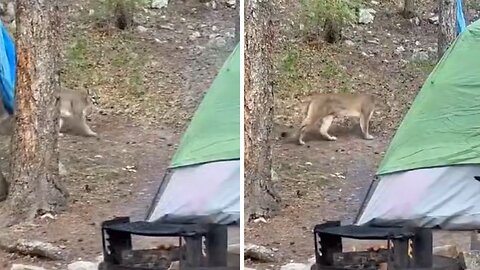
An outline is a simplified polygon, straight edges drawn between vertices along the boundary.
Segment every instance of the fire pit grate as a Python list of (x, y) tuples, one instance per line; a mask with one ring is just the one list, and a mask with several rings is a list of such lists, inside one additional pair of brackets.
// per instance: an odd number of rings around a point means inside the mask
[[(237, 268), (227, 266), (227, 229), (225, 225), (207, 224), (170, 224), (154, 222), (130, 222), (129, 217), (122, 217), (102, 222), (102, 233), (104, 260), (99, 268), (105, 270), (157, 270), (168, 269), (172, 261), (179, 261), (180, 270), (228, 270)], [(156, 237), (179, 237), (179, 246), (169, 250), (162, 249), (140, 250), (132, 250), (132, 235)], [(205, 242), (205, 252), (204, 254), (203, 242)], [(183, 246), (181, 239), (185, 240)]]
[(411, 231), (404, 228), (395, 228), (373, 227), (359, 226), (349, 225), (343, 226), (323, 227), (322, 224), (317, 226), (315, 231), (319, 233), (326, 234), (334, 236), (334, 235), (348, 238), (357, 239), (381, 240), (396, 239), (407, 239), (415, 237), (415, 233)]
[[(414, 270), (460, 270), (460, 265), (456, 259), (438, 256), (433, 256), (432, 252), (433, 248), (432, 235), (432, 231), (428, 229), (412, 229), (396, 227), (374, 227), (347, 225), (348, 226), (341, 226), (339, 221), (330, 221), (325, 223), (316, 225), (314, 229), (314, 238), (316, 263), (312, 266), (312, 270), (333, 270), (364, 269), (405, 270), (409, 269)], [(347, 252), (343, 252), (342, 238), (348, 238), (362, 240), (387, 240), (387, 247), (376, 250)]]

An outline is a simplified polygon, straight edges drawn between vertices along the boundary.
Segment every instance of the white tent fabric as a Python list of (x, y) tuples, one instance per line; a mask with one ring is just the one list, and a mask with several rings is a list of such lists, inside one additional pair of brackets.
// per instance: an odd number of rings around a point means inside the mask
[(224, 224), (239, 223), (240, 217), (240, 160), (232, 160), (230, 161), (221, 161), (192, 166), (178, 168), (174, 169), (170, 178), (165, 180), (165, 189), (160, 191), (161, 193), (152, 210), (147, 217), (147, 221), (180, 222), (198, 221)]
[(480, 165), (458, 165), (454, 166), (421, 169), (390, 174), (381, 177), (375, 190), (358, 220), (356, 225), (391, 226), (406, 226), (430, 228), (438, 228), (450, 230), (472, 230), (480, 228), (480, 181), (476, 180), (474, 176), (480, 176)]

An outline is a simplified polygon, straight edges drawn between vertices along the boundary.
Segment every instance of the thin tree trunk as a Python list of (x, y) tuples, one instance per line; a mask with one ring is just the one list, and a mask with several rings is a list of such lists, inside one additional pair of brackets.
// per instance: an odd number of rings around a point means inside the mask
[(235, 18), (235, 44), (239, 43), (240, 41), (240, 5), (240, 0), (236, 0), (235, 4), (235, 8), (237, 16)]
[(272, 81), (272, 61), (273, 33), (270, 13), (272, 10), (271, 1), (245, 0), (245, 57), (244, 64), (245, 74), (244, 78), (245, 86), (244, 107), (245, 113), (244, 117), (245, 139), (245, 213), (247, 219), (260, 216), (271, 216), (278, 210), (280, 200), (274, 189), (271, 170), (272, 166), (272, 147), (271, 133), (273, 126), (273, 113), (274, 105)]
[(66, 191), (59, 182), (58, 165), (59, 161), (58, 142), (58, 119), (59, 71), (58, 62), (60, 49), (59, 44), (59, 21), (57, 1), (53, 0), (17, 0), (16, 19), (17, 73), (15, 122), (14, 133), (11, 140), (10, 187), (5, 207), (1, 212), (0, 220), (11, 224), (30, 220), (46, 212), (55, 212), (62, 209), (66, 206)]
[(454, 0), (439, 0), (439, 24), (438, 47), (438, 59), (440, 59), (451, 44), (455, 40), (456, 32), (456, 14), (455, 9), (456, 5)]
[(125, 0), (116, 0), (114, 4), (114, 13), (115, 23), (116, 27), (122, 30), (124, 30), (130, 28), (133, 24), (133, 12), (131, 4), (127, 4)]
[(325, 21), (325, 40), (329, 43), (335, 43), (341, 40), (342, 38), (342, 25), (337, 21), (327, 18)]
[(410, 19), (416, 16), (416, 11), (415, 0), (404, 0), (404, 8), (402, 13), (404, 18), (406, 19)]

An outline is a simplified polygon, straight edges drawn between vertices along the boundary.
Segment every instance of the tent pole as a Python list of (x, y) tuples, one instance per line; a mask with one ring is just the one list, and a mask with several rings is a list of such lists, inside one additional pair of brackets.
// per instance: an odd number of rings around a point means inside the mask
[(372, 189), (373, 191), (373, 186), (376, 181), (378, 181), (378, 177), (376, 175), (371, 182), (367, 191), (367, 193), (364, 198), (362, 202), (355, 218), (354, 223), (355, 224), (357, 223), (366, 206), (367, 202), (369, 199), (371, 195)]
[(148, 208), (146, 215), (145, 220), (149, 219), (154, 209), (159, 196), (165, 185), (166, 179), (167, 177), (171, 176), (171, 169), (167, 169), (167, 170), (162, 179), (160, 183), (156, 193), (151, 202)]

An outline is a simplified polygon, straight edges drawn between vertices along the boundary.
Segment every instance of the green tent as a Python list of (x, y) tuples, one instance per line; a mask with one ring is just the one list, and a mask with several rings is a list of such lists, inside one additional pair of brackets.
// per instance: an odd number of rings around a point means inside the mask
[(240, 100), (240, 48), (238, 44), (220, 70), (196, 111), (188, 127), (172, 160), (170, 168), (162, 181), (158, 192), (150, 208), (147, 219), (149, 221), (183, 222), (196, 221), (202, 218), (214, 223), (227, 224), (238, 223), (240, 218)]
[(379, 181), (357, 222), (358, 225), (394, 226), (406, 226), (451, 229), (452, 230), (468, 230), (480, 228), (480, 182), (480, 140), (480, 21), (475, 21), (451, 45), (425, 82), (397, 131), (378, 170)]
[(475, 164), (480, 163), (480, 123), (479, 119), (480, 107), (480, 20), (468, 27), (466, 31), (451, 45), (424, 84), (397, 131), (379, 168), (378, 174), (382, 175), (395, 172), (420, 168), (464, 164)]
[(240, 51), (238, 46), (229, 57), (220, 71), (193, 117), (190, 125), (182, 138), (179, 148), (173, 158), (171, 168), (186, 166), (214, 161), (236, 159), (240, 159), (240, 56)]

